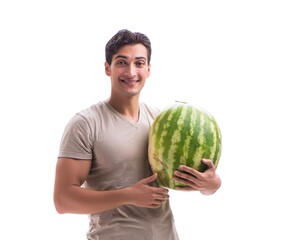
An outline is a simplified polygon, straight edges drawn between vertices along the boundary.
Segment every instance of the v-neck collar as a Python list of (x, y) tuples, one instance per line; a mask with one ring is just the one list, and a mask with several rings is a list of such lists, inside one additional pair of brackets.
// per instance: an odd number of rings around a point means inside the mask
[(139, 108), (138, 121), (136, 122), (134, 122), (129, 119), (120, 113), (114, 108), (106, 101), (105, 102), (106, 106), (117, 116), (121, 118), (123, 120), (127, 122), (131, 125), (135, 127), (138, 127), (140, 123), (141, 115), (141, 104), (139, 104)]

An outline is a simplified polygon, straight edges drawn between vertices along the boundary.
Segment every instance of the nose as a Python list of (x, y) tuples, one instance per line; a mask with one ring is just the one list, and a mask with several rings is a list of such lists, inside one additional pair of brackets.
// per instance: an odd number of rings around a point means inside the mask
[(134, 65), (130, 64), (126, 70), (126, 75), (130, 78), (134, 77), (135, 75), (136, 77), (136, 71), (137, 73), (136, 68)]

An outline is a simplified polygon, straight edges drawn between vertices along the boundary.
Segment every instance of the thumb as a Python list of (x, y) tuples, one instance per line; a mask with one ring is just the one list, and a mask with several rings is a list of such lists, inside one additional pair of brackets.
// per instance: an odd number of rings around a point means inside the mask
[(154, 174), (146, 178), (141, 180), (140, 182), (143, 184), (147, 184), (152, 182), (156, 180), (157, 176), (157, 173), (154, 173)]
[(207, 169), (215, 168), (214, 164), (213, 164), (212, 160), (208, 159), (202, 159), (202, 161), (206, 166), (207, 164)]

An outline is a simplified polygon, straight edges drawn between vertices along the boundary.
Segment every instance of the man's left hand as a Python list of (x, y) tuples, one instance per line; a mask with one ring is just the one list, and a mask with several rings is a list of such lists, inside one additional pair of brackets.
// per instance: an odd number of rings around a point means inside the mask
[(221, 181), (219, 177), (216, 173), (216, 169), (212, 161), (208, 159), (203, 159), (202, 161), (207, 167), (207, 168), (204, 172), (200, 172), (194, 169), (184, 165), (179, 166), (179, 172), (178, 170), (174, 172), (174, 181), (187, 185), (183, 187), (176, 187), (177, 190), (185, 190), (189, 191), (194, 190), (200, 191), (202, 194), (209, 195), (215, 193), (221, 185)]

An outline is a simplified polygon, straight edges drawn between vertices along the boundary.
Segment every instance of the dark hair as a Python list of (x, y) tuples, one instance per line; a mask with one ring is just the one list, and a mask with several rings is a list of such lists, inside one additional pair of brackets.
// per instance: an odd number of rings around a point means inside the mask
[(105, 49), (106, 62), (110, 65), (111, 65), (113, 55), (117, 53), (120, 48), (126, 45), (142, 44), (146, 47), (147, 51), (148, 64), (150, 63), (151, 55), (151, 43), (149, 39), (146, 35), (139, 32), (132, 32), (126, 29), (123, 29), (119, 31), (107, 42)]

